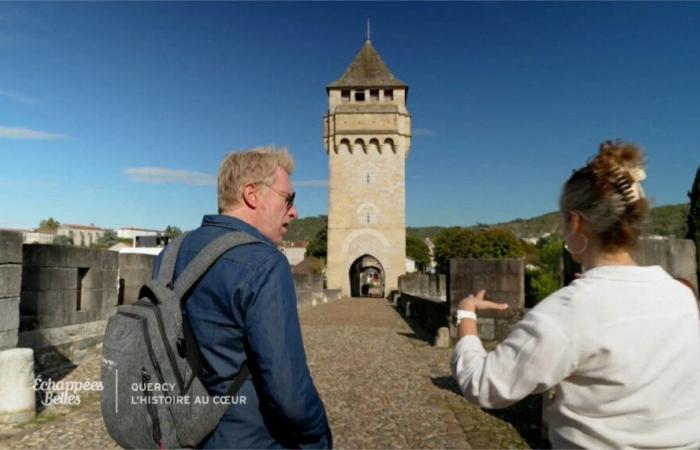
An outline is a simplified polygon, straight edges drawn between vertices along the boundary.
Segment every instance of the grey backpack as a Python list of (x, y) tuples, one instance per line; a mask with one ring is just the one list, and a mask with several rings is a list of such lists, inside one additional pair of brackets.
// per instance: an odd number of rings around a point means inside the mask
[(210, 395), (200, 379), (201, 371), (200, 355), (196, 343), (182, 314), (189, 291), (224, 253), (233, 247), (259, 241), (244, 232), (232, 232), (217, 238), (202, 249), (177, 278), (173, 280), (176, 258), (184, 235), (169, 244), (164, 251), (158, 276), (142, 287), (138, 301), (133, 304), (121, 305), (108, 322), (103, 342), (101, 410), (104, 422), (111, 437), (123, 448), (172, 448), (195, 447), (215, 428), (231, 403), (231, 399), (249, 375), (247, 364), (242, 367), (225, 396), (215, 397)]

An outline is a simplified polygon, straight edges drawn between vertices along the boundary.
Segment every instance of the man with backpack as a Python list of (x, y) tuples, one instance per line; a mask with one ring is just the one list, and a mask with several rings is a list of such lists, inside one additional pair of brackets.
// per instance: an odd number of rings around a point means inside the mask
[[(213, 396), (230, 396), (235, 380), (239, 386), (218, 425), (200, 445), (206, 448), (332, 448), (332, 438), (323, 404), (314, 385), (307, 365), (298, 315), (294, 284), (287, 258), (276, 248), (286, 234), (289, 223), (298, 217), (289, 176), (293, 169), (293, 160), (287, 151), (270, 148), (259, 148), (251, 151), (229, 154), (220, 165), (218, 176), (218, 215), (205, 215), (201, 226), (182, 239), (174, 268), (175, 281), (200, 251), (216, 239), (232, 232), (242, 232), (252, 238), (251, 242), (236, 246), (222, 254), (194, 286), (183, 301), (183, 324), (196, 346), (201, 365), (200, 379)], [(157, 275), (164, 259), (161, 255), (156, 262), (153, 273)], [(250, 376), (240, 377), (248, 371)]]

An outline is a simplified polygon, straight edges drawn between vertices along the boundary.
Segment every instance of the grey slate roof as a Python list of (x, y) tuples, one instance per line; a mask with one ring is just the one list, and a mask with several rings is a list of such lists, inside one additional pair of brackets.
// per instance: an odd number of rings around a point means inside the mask
[(369, 40), (367, 40), (350, 65), (339, 79), (328, 85), (327, 88), (358, 87), (399, 87), (408, 88), (406, 84), (395, 78)]

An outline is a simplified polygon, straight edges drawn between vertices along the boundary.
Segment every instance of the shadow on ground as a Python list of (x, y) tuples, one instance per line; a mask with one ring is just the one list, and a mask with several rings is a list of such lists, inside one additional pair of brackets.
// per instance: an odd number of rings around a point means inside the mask
[[(551, 445), (546, 437), (542, 435), (542, 395), (531, 395), (509, 407), (501, 409), (488, 409), (482, 408), (483, 411), (511, 424), (526, 441), (531, 448), (546, 449), (551, 448)], [(434, 377), (430, 379), (435, 386), (453, 393), (458, 396), (462, 395), (456, 382), (452, 377)]]

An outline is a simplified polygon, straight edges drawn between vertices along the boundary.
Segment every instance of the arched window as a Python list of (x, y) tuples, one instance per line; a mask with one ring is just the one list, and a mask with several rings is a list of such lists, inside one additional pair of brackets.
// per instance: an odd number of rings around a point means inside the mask
[(382, 149), (383, 152), (387, 152), (392, 151), (390, 152), (396, 153), (394, 143), (392, 139), (386, 139), (383, 144)]
[(348, 139), (342, 139), (339, 145), (339, 149), (340, 151), (338, 152), (338, 149), (336, 149), (336, 153), (341, 153), (341, 154), (346, 153), (351, 153), (350, 143)]
[(377, 152), (377, 153), (381, 153), (381, 148), (380, 148), (378, 139), (374, 138), (376, 139), (371, 139), (369, 143), (368, 153)]
[(354, 144), (353, 147), (353, 152), (357, 152), (361, 151), (365, 153), (366, 153), (366, 150), (364, 142), (362, 139), (357, 139)]

